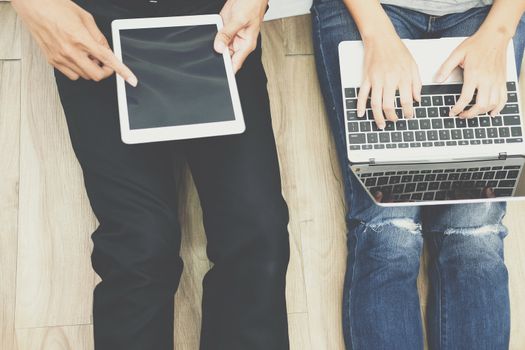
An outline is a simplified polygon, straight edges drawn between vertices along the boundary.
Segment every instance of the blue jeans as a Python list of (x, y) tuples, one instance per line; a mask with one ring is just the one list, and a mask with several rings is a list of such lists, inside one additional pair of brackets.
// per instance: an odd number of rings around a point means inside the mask
[[(423, 348), (422, 324), (419, 297), (416, 284), (424, 239), (428, 245), (431, 258), (429, 269), (430, 291), (427, 308), (428, 337), (431, 349), (508, 349), (510, 325), (508, 278), (503, 255), (503, 238), (508, 234), (502, 222), (505, 212), (505, 203), (456, 205), (425, 207), (404, 207), (386, 208), (375, 205), (365, 192), (347, 165), (344, 118), (337, 46), (342, 40), (360, 40), (360, 34), (351, 16), (341, 0), (315, 0), (312, 9), (315, 52), (318, 74), (343, 173), (346, 200), (349, 208), (347, 216), (348, 234), (348, 262), (344, 285), (343, 320), (345, 342), (348, 350), (401, 349), (407, 350)], [(393, 6), (383, 6), (401, 38), (409, 39), (464, 36), (471, 36), (486, 18), (490, 7), (475, 8), (463, 13), (437, 17)], [(525, 23), (522, 19), (515, 38), (516, 58), (519, 69), (525, 44)]]

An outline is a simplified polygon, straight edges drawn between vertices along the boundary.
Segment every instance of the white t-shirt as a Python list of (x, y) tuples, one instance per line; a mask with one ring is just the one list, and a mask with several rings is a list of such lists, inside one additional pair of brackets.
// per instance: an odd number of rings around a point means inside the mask
[(454, 13), (460, 13), (476, 7), (491, 5), (494, 2), (491, 0), (380, 0), (384, 4), (394, 5), (410, 9), (431, 15), (438, 16)]

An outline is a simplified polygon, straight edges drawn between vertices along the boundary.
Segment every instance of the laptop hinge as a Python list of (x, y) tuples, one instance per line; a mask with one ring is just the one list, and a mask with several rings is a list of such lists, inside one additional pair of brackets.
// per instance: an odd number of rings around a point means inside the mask
[(376, 163), (376, 162), (375, 158), (369, 158), (369, 164), (371, 165), (375, 165)]
[(507, 153), (505, 152), (500, 152), (498, 156), (498, 159), (501, 160), (506, 160), (507, 158)]

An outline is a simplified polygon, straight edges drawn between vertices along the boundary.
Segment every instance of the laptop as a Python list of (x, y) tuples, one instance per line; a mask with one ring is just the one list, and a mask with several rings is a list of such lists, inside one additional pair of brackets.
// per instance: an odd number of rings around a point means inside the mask
[[(507, 53), (507, 79), (508, 101), (500, 114), (494, 117), (483, 115), (470, 119), (462, 119), (449, 116), (449, 111), (461, 94), (462, 84), (462, 69), (456, 69), (446, 82), (440, 84), (434, 83), (437, 70), (450, 54), (465, 38), (443, 38), (419, 40), (403, 40), (419, 67), (420, 75), (423, 85), (420, 103), (414, 102), (414, 118), (404, 118), (398, 96), (396, 100), (396, 112), (399, 118), (397, 122), (388, 121), (384, 130), (377, 129), (369, 102), (364, 118), (357, 118), (357, 97), (363, 74), (364, 47), (361, 41), (344, 41), (339, 44), (339, 54), (344, 107), (347, 150), (349, 166), (371, 198), (378, 204), (384, 206), (429, 205), (513, 200), (525, 196), (524, 164), (525, 160), (525, 146), (520, 108), (520, 98), (513, 44), (509, 45)], [(475, 98), (467, 108), (474, 104)]]

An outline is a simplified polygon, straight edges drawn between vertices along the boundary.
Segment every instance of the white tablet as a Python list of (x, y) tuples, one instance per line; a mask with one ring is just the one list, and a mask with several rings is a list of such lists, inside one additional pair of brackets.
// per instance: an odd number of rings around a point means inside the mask
[(118, 103), (122, 141), (129, 144), (206, 137), (242, 133), (245, 129), (244, 121), (234, 73), (228, 50), (222, 55), (214, 51), (213, 44), (216, 34), (222, 26), (222, 18), (218, 15), (202, 15), (196, 16), (126, 19), (112, 21), (112, 34), (115, 54), (134, 72), (138, 79), (137, 87), (130, 86), (121, 77), (117, 76)]

